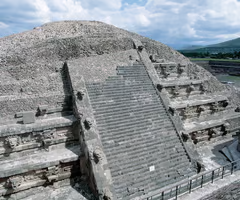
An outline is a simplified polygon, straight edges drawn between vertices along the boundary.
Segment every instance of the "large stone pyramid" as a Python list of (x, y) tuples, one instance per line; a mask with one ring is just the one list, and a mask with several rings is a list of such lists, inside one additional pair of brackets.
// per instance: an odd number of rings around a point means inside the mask
[(239, 114), (235, 111), (239, 104), (238, 96), (231, 89), (220, 83), (208, 72), (191, 62), (181, 54), (161, 43), (101, 22), (91, 21), (66, 21), (46, 24), (32, 30), (0, 39), (0, 199), (124, 199), (146, 199), (153, 195), (158, 200), (158, 193), (163, 188), (196, 175), (200, 170), (199, 163), (188, 143), (197, 144), (203, 142), (207, 143), (211, 141), (231, 134), (239, 128)]

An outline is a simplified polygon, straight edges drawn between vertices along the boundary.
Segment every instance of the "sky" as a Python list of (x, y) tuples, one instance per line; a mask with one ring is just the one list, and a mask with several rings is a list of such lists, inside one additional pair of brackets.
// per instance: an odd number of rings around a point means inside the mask
[(116, 26), (142, 35), (161, 42), (170, 46), (176, 49), (180, 49), (186, 46), (197, 45), (205, 45), (217, 43), (240, 37), (240, 0), (0, 0), (0, 37), (1, 37), (29, 30), (48, 22), (66, 20), (92, 20), (105, 22)]

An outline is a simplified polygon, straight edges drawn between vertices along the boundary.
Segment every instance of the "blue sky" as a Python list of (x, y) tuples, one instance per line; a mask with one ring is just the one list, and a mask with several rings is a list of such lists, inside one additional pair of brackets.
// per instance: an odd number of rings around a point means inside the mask
[(188, 45), (204, 45), (216, 43), (240, 37), (240, 1), (236, 0), (0, 0), (0, 37), (2, 37), (34, 28), (47, 22), (65, 20), (93, 20), (102, 21), (143, 35), (159, 41), (172, 47), (177, 48)]

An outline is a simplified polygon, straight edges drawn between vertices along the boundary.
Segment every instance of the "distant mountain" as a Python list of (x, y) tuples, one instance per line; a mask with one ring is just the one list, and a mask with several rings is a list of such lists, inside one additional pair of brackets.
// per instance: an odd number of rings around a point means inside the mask
[(192, 50), (202, 48), (205, 46), (197, 45), (189, 45), (191, 46), (186, 46), (181, 49), (184, 50)]
[(208, 52), (213, 54), (216, 53), (233, 53), (235, 51), (240, 51), (240, 38), (236, 38), (236, 39), (231, 40), (216, 44), (209, 45), (200, 47), (196, 45), (193, 45), (188, 48), (183, 48), (185, 49), (179, 50), (179, 51), (183, 53), (195, 53), (193, 52), (200, 53), (206, 53)]
[(220, 46), (220, 48), (225, 47), (223, 48), (228, 47), (240, 47), (240, 38), (238, 38), (236, 39), (231, 40), (224, 42), (220, 43), (206, 46), (207, 47), (214, 47), (215, 49), (215, 47), (219, 48)]

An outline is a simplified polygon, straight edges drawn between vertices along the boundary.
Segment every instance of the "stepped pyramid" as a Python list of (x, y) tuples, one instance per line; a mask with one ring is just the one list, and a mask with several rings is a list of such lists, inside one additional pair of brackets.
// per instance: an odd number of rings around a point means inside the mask
[(46, 24), (33, 30), (0, 39), (0, 172), (0, 199), (87, 199), (159, 199), (163, 188), (190, 178), (199, 172), (198, 161), (194, 158), (188, 143), (196, 145), (202, 143), (206, 145), (215, 139), (220, 140), (235, 133), (239, 128), (239, 114), (236, 108), (240, 105), (236, 93), (220, 83), (209, 73), (177, 52), (162, 44), (139, 35), (97, 21), (65, 21)]

